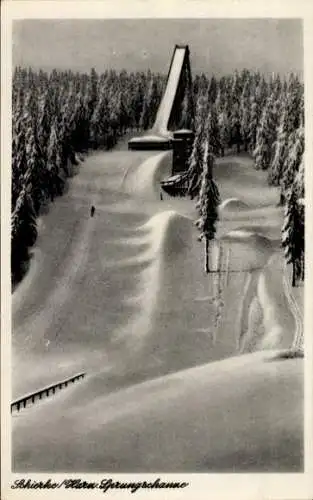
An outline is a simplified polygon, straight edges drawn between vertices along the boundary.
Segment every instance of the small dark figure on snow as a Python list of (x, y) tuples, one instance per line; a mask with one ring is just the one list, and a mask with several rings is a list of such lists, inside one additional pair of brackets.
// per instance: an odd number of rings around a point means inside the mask
[(160, 199), (162, 202), (163, 199), (163, 195), (161, 190), (160, 192)]
[(90, 212), (91, 217), (93, 217), (95, 213), (95, 208), (92, 204)]

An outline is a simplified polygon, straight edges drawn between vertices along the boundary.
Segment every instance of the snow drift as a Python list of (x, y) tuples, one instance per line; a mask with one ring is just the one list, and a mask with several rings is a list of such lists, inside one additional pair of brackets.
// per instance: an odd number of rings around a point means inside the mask
[(250, 270), (262, 268), (266, 263), (275, 250), (277, 245), (276, 242), (257, 232), (246, 230), (245, 228), (241, 228), (230, 231), (221, 236), (220, 240), (225, 244), (225, 243), (231, 246), (232, 256), (232, 270)]
[[(195, 270), (193, 247), (194, 230), (192, 221), (172, 210), (168, 210), (157, 214), (149, 219), (140, 229), (149, 243), (144, 255), (148, 265), (142, 270), (134, 299), (140, 306), (138, 314), (117, 333), (117, 340), (125, 343), (125, 357), (122, 361), (123, 369), (130, 372), (140, 371), (138, 365), (139, 359), (141, 372), (146, 377), (148, 373), (163, 374), (181, 367), (189, 366), (197, 363), (208, 350), (207, 336), (202, 334), (202, 347), (198, 345), (197, 338), (192, 334), (196, 327), (203, 326), (203, 312), (207, 315), (207, 308), (202, 305), (197, 306), (202, 312), (197, 319), (195, 314), (190, 314), (190, 306), (197, 312), (193, 303), (194, 297), (197, 295), (202, 272), (200, 265)], [(184, 297), (178, 292), (184, 288)], [(175, 323), (175, 329), (171, 328), (171, 323)], [(195, 279), (199, 274), (199, 283)]]
[[(14, 453), (13, 469), (17, 472), (156, 472), (300, 472), (303, 468), (303, 364), (301, 360), (275, 360), (272, 352), (245, 355), (187, 370), (131, 387), (106, 396), (102, 396), (101, 385), (90, 378), (72, 390), (70, 398), (60, 393), (58, 403), (53, 409), (49, 400), (19, 416), (14, 417), (13, 447)], [(33, 436), (30, 441), (25, 436)]]
[(273, 247), (272, 241), (268, 238), (258, 233), (242, 228), (231, 231), (222, 237), (224, 241), (230, 241), (238, 243), (242, 243), (250, 245), (254, 247), (263, 250), (265, 253), (267, 250), (272, 251)]
[(219, 209), (221, 211), (231, 211), (242, 210), (246, 210), (250, 208), (248, 204), (237, 198), (230, 198), (225, 200), (220, 204)]

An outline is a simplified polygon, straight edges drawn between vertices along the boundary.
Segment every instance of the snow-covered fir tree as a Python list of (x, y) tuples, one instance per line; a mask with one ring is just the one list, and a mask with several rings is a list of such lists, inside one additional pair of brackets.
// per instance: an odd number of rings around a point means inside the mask
[(14, 210), (16, 201), (21, 190), (23, 186), (23, 176), (26, 170), (27, 166), (26, 146), (25, 137), (25, 124), (22, 118), (22, 114), (17, 120), (13, 122), (12, 127), (12, 206)]
[(249, 133), (250, 129), (249, 128), (250, 124), (251, 112), (250, 89), (251, 85), (250, 79), (247, 77), (244, 85), (241, 97), (240, 104), (239, 112), (240, 118), (240, 132), (245, 151), (248, 151), (249, 143)]
[(240, 118), (239, 105), (236, 98), (236, 101), (232, 107), (232, 110), (230, 116), (231, 141), (230, 146), (236, 145), (237, 151), (237, 153), (239, 153), (241, 144), (242, 143), (241, 130)]
[(143, 101), (142, 110), (139, 122), (139, 126), (142, 130), (146, 130), (149, 128), (150, 124), (150, 97), (152, 86), (152, 82), (150, 82), (149, 87), (148, 93), (145, 94)]
[(215, 103), (218, 91), (218, 84), (215, 76), (213, 74), (212, 76), (209, 84), (208, 91), (208, 100), (209, 104), (213, 105)]
[(186, 87), (184, 94), (184, 97), (182, 101), (181, 110), (181, 115), (179, 124), (179, 128), (182, 129), (188, 129), (193, 130), (194, 124), (193, 101), (192, 96), (190, 90)]
[(261, 115), (261, 108), (259, 104), (254, 96), (253, 95), (250, 99), (250, 119), (248, 127), (248, 146), (250, 153), (254, 154), (253, 153), (255, 150), (257, 142), (257, 133), (260, 119)]
[(47, 149), (48, 141), (50, 133), (52, 112), (51, 108), (49, 91), (47, 90), (41, 94), (39, 98), (38, 105), (38, 138), (42, 154), (46, 161)]
[(286, 157), (283, 167), (283, 172), (280, 184), (281, 192), (282, 196), (286, 197), (294, 181), (302, 160), (304, 152), (304, 128), (300, 127), (290, 135), (288, 143)]
[(264, 77), (265, 76), (260, 76), (258, 82), (256, 86), (255, 93), (256, 100), (262, 110), (264, 106), (265, 106), (267, 98), (270, 97), (269, 92), (268, 85)]
[(305, 176), (304, 155), (299, 168), (299, 169), (295, 177), (293, 188), (297, 198), (298, 204), (298, 210), (301, 223), (301, 227), (303, 232), (303, 249), (301, 267), (301, 279), (304, 280), (305, 268)]
[(218, 206), (220, 202), (220, 197), (218, 188), (213, 179), (214, 156), (207, 141), (204, 148), (203, 166), (203, 170), (200, 193), (199, 194), (199, 199), (196, 206), (199, 213), (199, 218), (196, 222), (196, 225), (200, 233), (199, 239), (205, 241), (205, 272), (210, 273), (209, 250), (210, 241), (214, 239), (216, 231), (216, 225), (218, 218)]
[(198, 196), (200, 189), (201, 181), (201, 177), (203, 169), (203, 141), (202, 143), (203, 132), (198, 130), (195, 136), (192, 149), (191, 155), (189, 160), (188, 169), (188, 195), (193, 199)]
[(103, 86), (93, 113), (90, 122), (90, 139), (91, 143), (95, 149), (102, 146), (103, 147), (107, 145), (107, 141), (108, 129), (109, 126), (108, 121), (108, 108), (107, 87)]
[(284, 221), (282, 229), (282, 243), (285, 254), (286, 263), (292, 265), (292, 286), (296, 286), (296, 280), (301, 277), (303, 266), (304, 244), (304, 219), (301, 213), (302, 209), (298, 202), (297, 195), (293, 187), (287, 192), (286, 199)]
[(226, 149), (230, 141), (230, 125), (226, 110), (222, 108), (218, 115), (219, 138), (220, 144), (220, 148), (221, 156), (224, 156), (225, 152)]
[(156, 79), (152, 77), (148, 94), (148, 128), (152, 127), (155, 120), (156, 114), (160, 100), (159, 92), (158, 91), (158, 87)]
[(137, 73), (136, 78), (136, 80), (134, 86), (132, 96), (131, 108), (133, 111), (133, 127), (139, 129), (140, 119), (143, 107), (144, 95), (144, 89), (142, 81), (142, 78)]
[(48, 189), (48, 183), (45, 174), (45, 164), (43, 155), (40, 146), (37, 133), (36, 120), (31, 118), (27, 123), (27, 128), (25, 134), (27, 167), (24, 176), (26, 187), (31, 186), (31, 194), (34, 205), (35, 211), (38, 214), (41, 204), (45, 201)]
[(53, 201), (55, 196), (62, 194), (62, 192), (64, 185), (64, 173), (62, 170), (63, 165), (62, 156), (62, 145), (58, 137), (58, 123), (56, 119), (52, 125), (47, 149), (47, 163), (46, 167), (47, 171), (49, 193), (51, 201)]
[(238, 71), (236, 69), (232, 77), (232, 82), (231, 87), (230, 98), (232, 102), (232, 107), (235, 107), (238, 111), (238, 109), (240, 102), (240, 98), (242, 91), (242, 85), (240, 76)]
[(195, 137), (194, 140), (191, 155), (189, 159), (188, 166), (188, 172), (187, 176), (188, 180), (188, 186), (187, 193), (192, 199), (198, 196), (200, 189), (201, 181), (201, 177), (203, 169), (203, 160), (204, 148), (203, 150), (205, 135), (205, 121), (207, 105), (207, 102), (205, 98), (199, 95), (197, 104), (196, 123)]
[(215, 156), (220, 156), (221, 146), (219, 127), (218, 118), (216, 110), (214, 105), (211, 105), (205, 122), (204, 131), (204, 136), (203, 140), (208, 143), (210, 148)]
[(217, 94), (217, 96), (214, 104), (218, 115), (224, 111), (226, 112), (226, 99), (225, 90), (223, 87), (220, 80), (218, 87)]
[(278, 124), (279, 110), (279, 103), (275, 102), (272, 96), (267, 99), (266, 104), (263, 110), (260, 123), (257, 130), (256, 145), (254, 152), (255, 164), (256, 169), (267, 170), (271, 163), (273, 152), (273, 147), (276, 137), (276, 129)]
[(27, 189), (24, 185), (20, 192), (13, 211), (11, 221), (11, 267), (12, 283), (15, 284), (21, 280), (26, 271), (26, 267), (29, 256), (29, 248), (35, 243), (37, 236), (36, 216), (32, 200), (30, 194), (30, 185)]
[(305, 168), (304, 155), (302, 155), (302, 157), (298, 172), (295, 176), (294, 183), (294, 187), (298, 200), (302, 200), (302, 202), (304, 202), (305, 192)]
[(289, 134), (295, 130), (300, 127), (301, 122), (303, 114), (303, 109), (304, 104), (303, 99), (304, 93), (303, 84), (301, 84), (298, 77), (292, 73), (289, 78), (288, 83), (286, 94), (285, 104), (286, 112), (286, 125), (288, 133)]
[(282, 177), (284, 165), (286, 160), (288, 140), (288, 136), (286, 128), (286, 111), (283, 109), (282, 113), (281, 113), (279, 125), (277, 129), (276, 139), (273, 145), (272, 153), (272, 157), (268, 171), (268, 182), (270, 185), (279, 186)]

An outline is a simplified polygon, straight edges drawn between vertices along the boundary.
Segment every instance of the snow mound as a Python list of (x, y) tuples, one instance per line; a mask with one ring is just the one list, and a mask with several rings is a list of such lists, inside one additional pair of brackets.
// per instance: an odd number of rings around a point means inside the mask
[(127, 325), (126, 331), (132, 330), (137, 332), (140, 337), (145, 336), (150, 330), (153, 325), (153, 315), (155, 311), (157, 301), (162, 289), (162, 279), (165, 262), (169, 262), (172, 266), (174, 258), (188, 246), (192, 229), (192, 221), (173, 210), (160, 212), (153, 216), (142, 226), (138, 228), (139, 232), (145, 234), (144, 239), (148, 247), (144, 254), (144, 259), (150, 264), (142, 271), (137, 291), (140, 298), (141, 296), (141, 313), (132, 326)]
[(147, 199), (159, 199), (160, 193), (160, 181), (165, 177), (169, 175), (171, 171), (171, 161), (172, 151), (166, 151), (159, 154), (151, 156), (128, 174), (125, 178), (123, 184), (123, 188), (127, 193)]
[(163, 256), (173, 258), (178, 253), (187, 245), (189, 244), (191, 232), (193, 227), (192, 222), (189, 218), (179, 214), (173, 210), (166, 210), (168, 211), (161, 212), (153, 216), (142, 228), (150, 231), (152, 235), (154, 249), (157, 248), (159, 252), (159, 257)]
[[(202, 331), (195, 339), (194, 331), (199, 324), (196, 314), (190, 314), (191, 304), (194, 310), (193, 300), (199, 291), (199, 281), (202, 275), (202, 267), (194, 262), (193, 235), (194, 228), (192, 220), (172, 210), (168, 210), (154, 215), (142, 228), (149, 244), (146, 256), (150, 261), (141, 273), (137, 291), (138, 302), (140, 313), (119, 332), (118, 339), (125, 343), (124, 351), (125, 355), (121, 364), (128, 373), (141, 372), (144, 377), (149, 373), (161, 375), (179, 368), (181, 369), (207, 360), (207, 350), (211, 347)], [(175, 321), (175, 330), (170, 326)], [(199, 303), (199, 309), (204, 308)]]
[[(152, 472), (163, 470), (169, 472), (299, 472), (303, 469), (303, 363), (301, 359), (276, 360), (276, 351), (244, 355), (190, 369), (133, 386), (108, 395), (103, 395), (101, 380), (89, 377), (72, 392), (72, 398), (64, 395), (55, 398), (15, 417), (13, 433), (13, 468), (15, 472), (99, 472), (104, 470), (115, 472)], [(264, 402), (270, 400), (270, 411)]]
[(271, 256), (277, 249), (277, 242), (268, 238), (261, 234), (240, 228), (228, 232), (220, 237), (220, 241), (230, 247), (231, 253), (231, 269), (235, 271), (250, 271), (263, 268), (266, 264)]
[(281, 227), (276, 224), (276, 220), (272, 224), (270, 220), (266, 225), (249, 225), (241, 226), (236, 228), (236, 231), (243, 231), (256, 234), (267, 237), (267, 238), (280, 244), (281, 240)]
[(243, 229), (237, 229), (229, 232), (220, 238), (227, 242), (240, 243), (247, 244), (256, 248), (259, 250), (264, 251), (272, 250), (273, 246), (273, 241), (265, 236), (258, 233), (251, 231)]
[(237, 198), (230, 198), (225, 200), (220, 204), (219, 209), (221, 211), (226, 211), (241, 210), (245, 210), (250, 208), (250, 206), (241, 200)]
[[(211, 344), (207, 339), (207, 334), (196, 329), (207, 325), (207, 308), (200, 303), (195, 304), (194, 299), (199, 293), (203, 279), (203, 268), (200, 262), (195, 259), (195, 250), (193, 245), (194, 235), (194, 228), (192, 220), (174, 211), (171, 210), (157, 214), (146, 225), (150, 228), (154, 243), (156, 257), (151, 267), (150, 271), (146, 271), (143, 289), (145, 294), (149, 293), (154, 287), (154, 305), (150, 318), (150, 328), (146, 333), (144, 346), (141, 355), (141, 360), (150, 365), (152, 358), (156, 362), (154, 374), (163, 374), (207, 361)], [(149, 278), (154, 271), (158, 286)], [(143, 309), (147, 311), (148, 304)], [(175, 324), (175, 329), (170, 325)]]

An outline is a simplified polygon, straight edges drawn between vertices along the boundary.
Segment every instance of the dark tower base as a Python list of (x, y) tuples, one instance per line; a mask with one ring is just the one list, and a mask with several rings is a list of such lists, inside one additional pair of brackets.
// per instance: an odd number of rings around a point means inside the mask
[(145, 137), (140, 137), (131, 139), (128, 143), (128, 149), (131, 150), (162, 150), (160, 151), (172, 149), (172, 143), (171, 139), (161, 138), (155, 137), (155, 138), (147, 136)]

